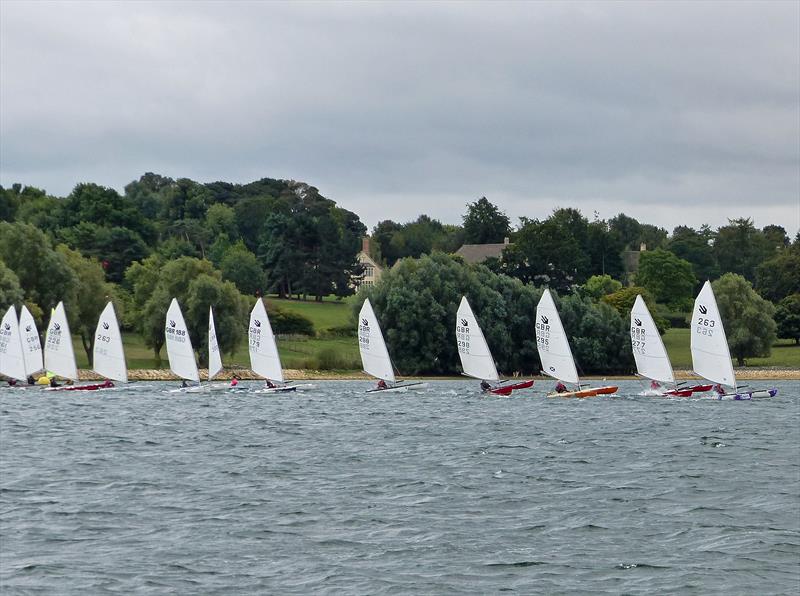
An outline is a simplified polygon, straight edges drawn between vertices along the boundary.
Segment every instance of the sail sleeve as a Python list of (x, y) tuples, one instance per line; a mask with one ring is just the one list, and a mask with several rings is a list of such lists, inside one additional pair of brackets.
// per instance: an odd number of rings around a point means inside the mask
[(464, 374), (479, 379), (497, 381), (499, 377), (491, 352), (482, 331), (466, 297), (463, 295), (457, 312), (455, 328), (458, 350)]
[(261, 298), (258, 298), (251, 312), (248, 330), (249, 350), (251, 368), (255, 373), (263, 378), (283, 383), (284, 379), (281, 361), (274, 336), (266, 309)]
[(43, 361), (43, 353), (38, 330), (32, 315), (25, 305), (23, 305), (20, 313), (19, 326), (22, 339), (26, 372), (29, 376), (42, 370), (44, 366)]
[(217, 339), (212, 307), (209, 307), (208, 340), (208, 348), (209, 352), (208, 356), (209, 360), (208, 367), (208, 381), (212, 380), (222, 369), (222, 365), (221, 356)]
[(171, 371), (179, 377), (200, 383), (199, 374), (191, 341), (186, 324), (177, 300), (173, 298), (168, 310), (165, 325), (165, 340)]
[(62, 377), (77, 380), (78, 376), (70, 331), (63, 302), (59, 302), (54, 310), (47, 330), (44, 351), (44, 359), (46, 369)]
[(736, 386), (735, 378), (727, 340), (714, 294), (710, 282), (706, 281), (695, 301), (692, 316), (690, 329), (691, 333), (690, 345), (694, 372), (702, 377), (711, 381), (732, 387)]
[(550, 376), (565, 382), (579, 383), (579, 380), (572, 353), (558, 312), (549, 290), (545, 288), (536, 309), (536, 321), (535, 330), (538, 350), (542, 367), (542, 372)]
[(637, 295), (634, 305), (631, 311), (630, 332), (632, 350), (636, 364), (638, 373), (643, 376), (664, 383), (674, 383), (673, 369), (659, 332), (646, 304), (641, 295)]
[(121, 334), (114, 308), (112, 303), (109, 301), (99, 317), (95, 333), (93, 352), (93, 369), (99, 374), (107, 378), (127, 383), (127, 368)]
[(359, 313), (358, 331), (359, 347), (363, 369), (366, 373), (391, 383), (395, 383), (395, 377), (390, 357), (379, 325), (369, 299), (366, 299)]

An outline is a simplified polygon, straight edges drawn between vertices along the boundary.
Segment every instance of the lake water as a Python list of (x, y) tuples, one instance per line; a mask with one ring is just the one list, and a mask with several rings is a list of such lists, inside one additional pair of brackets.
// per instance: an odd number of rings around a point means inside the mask
[(162, 391), (176, 384), (137, 384), (122, 390), (84, 394), (0, 390), (0, 591), (4, 594), (200, 593), (205, 594), (432, 594), (471, 593), (796, 594), (800, 585), (800, 382), (777, 382), (780, 393), (775, 399), (744, 402), (633, 397), (643, 384), (621, 381), (621, 396), (575, 400), (542, 398), (543, 382), (516, 398), (480, 397), (475, 382), (435, 382), (421, 394), (364, 395), (368, 382), (318, 382), (318, 390), (284, 395), (245, 394), (175, 395)]

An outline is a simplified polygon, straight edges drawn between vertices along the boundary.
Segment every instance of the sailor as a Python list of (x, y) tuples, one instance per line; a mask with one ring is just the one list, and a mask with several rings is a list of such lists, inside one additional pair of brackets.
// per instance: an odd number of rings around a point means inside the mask
[(231, 380), (230, 387), (235, 387), (237, 386), (239, 381), (239, 377), (237, 375), (233, 375), (232, 379)]
[(113, 382), (109, 379), (106, 379), (103, 383), (99, 385), (99, 388), (112, 388), (115, 386)]
[(265, 382), (266, 387), (270, 389), (276, 388), (276, 385), (273, 383), (268, 379)]
[(27, 377), (27, 381), (28, 385), (34, 385), (36, 382), (31, 374)]
[(50, 383), (50, 387), (56, 387), (60, 386), (55, 377), (51, 377), (50, 380), (49, 385)]
[(7, 380), (8, 386), (13, 387), (17, 385), (17, 381), (14, 379), (9, 379)]
[(381, 379), (380, 379), (377, 384), (377, 389), (386, 389), (388, 388), (386, 383), (385, 380)]
[(563, 393), (567, 392), (567, 388), (564, 384), (563, 382), (559, 381), (556, 385), (554, 390), (558, 393)]
[(181, 388), (187, 388), (188, 386), (188, 385), (185, 379), (182, 379), (181, 386)]
[(659, 382), (655, 380), (652, 380), (650, 386), (650, 388), (654, 390), (658, 390), (661, 389), (661, 386)]
[(480, 384), (480, 387), (483, 392), (486, 392), (490, 390), (491, 386), (486, 380), (482, 380)]

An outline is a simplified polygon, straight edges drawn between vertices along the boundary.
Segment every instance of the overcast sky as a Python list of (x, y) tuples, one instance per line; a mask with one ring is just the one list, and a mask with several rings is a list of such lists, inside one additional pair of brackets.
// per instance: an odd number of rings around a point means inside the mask
[(781, 224), (793, 235), (800, 226), (800, 2), (459, 3), (95, 2), (22, 2), (0, 1), (0, 185), (22, 182), (63, 197), (79, 182), (94, 182), (118, 189), (147, 171), (205, 182), (220, 180), (244, 183), (264, 177), (302, 180), (373, 225), (383, 219), (407, 221), (424, 212), (446, 223), (460, 223), (467, 203), (486, 195), (516, 222), (519, 216), (545, 218), (556, 207), (576, 206), (588, 217), (610, 218), (620, 212), (671, 230), (676, 225), (724, 225), (728, 218), (751, 216), (757, 225)]

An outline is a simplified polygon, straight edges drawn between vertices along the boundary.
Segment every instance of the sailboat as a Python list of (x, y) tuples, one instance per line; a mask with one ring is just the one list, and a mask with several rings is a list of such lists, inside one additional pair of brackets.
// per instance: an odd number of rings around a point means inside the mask
[(208, 339), (208, 378), (209, 384), (205, 386), (210, 390), (216, 391), (237, 389), (238, 379), (233, 385), (227, 382), (215, 383), (210, 383), (213, 379), (223, 368), (220, 349), (217, 338), (213, 313), (213, 307), (209, 306)]
[(481, 380), (481, 390), (485, 392), (507, 396), (511, 394), (513, 390), (533, 387), (534, 380), (528, 380), (507, 385), (498, 385), (492, 386), (490, 382), (498, 383), (500, 380), (493, 357), (481, 329), (466, 297), (463, 295), (457, 311), (455, 330), (459, 355), (462, 366), (463, 374)]
[(545, 288), (536, 309), (536, 322), (535, 329), (539, 354), (544, 374), (561, 381), (560, 386), (564, 383), (570, 383), (577, 386), (576, 390), (550, 393), (547, 397), (576, 397), (581, 398), (616, 393), (618, 386), (610, 386), (582, 389), (580, 383), (572, 352), (559, 315), (549, 289)]
[[(659, 332), (646, 304), (641, 295), (637, 296), (631, 312), (630, 337), (632, 349), (637, 369), (639, 375), (651, 380), (654, 384), (646, 395), (664, 395), (682, 397), (689, 397), (695, 391), (708, 391), (712, 385), (697, 385), (690, 387), (680, 387), (675, 383), (673, 369)], [(662, 385), (672, 386), (668, 389), (663, 389)]]
[[(171, 371), (177, 376), (184, 379), (183, 387), (171, 391), (185, 391), (196, 392), (201, 390), (199, 373), (194, 352), (188, 330), (179, 305), (176, 298), (173, 298), (167, 312), (165, 326), (165, 342)], [(186, 379), (198, 384), (190, 387), (185, 384)]]
[[(690, 344), (694, 373), (716, 384), (715, 390), (719, 399), (748, 400), (752, 398), (764, 398), (776, 396), (777, 392), (776, 388), (748, 391), (740, 391), (737, 386), (728, 344), (725, 332), (711, 284), (706, 281), (695, 301), (692, 315)], [(734, 393), (725, 393), (723, 386), (731, 387)]]
[(11, 305), (0, 322), (0, 374), (4, 375), (15, 381), (25, 381), (27, 377), (24, 357), (23, 346), (15, 307)]
[(285, 384), (282, 366), (275, 339), (263, 300), (258, 298), (251, 312), (248, 330), (251, 370), (266, 380), (265, 387), (256, 392), (263, 393), (272, 393), (296, 391), (298, 386)]
[(19, 326), (23, 347), (23, 353), (25, 362), (26, 374), (32, 375), (43, 370), (43, 354), (38, 330), (32, 315), (24, 304), (21, 308), (19, 320)]
[(368, 297), (364, 302), (359, 314), (358, 335), (359, 339), (359, 349), (364, 372), (380, 380), (378, 387), (368, 390), (367, 393), (378, 392), (403, 392), (410, 389), (414, 390), (426, 388), (428, 384), (423, 382), (405, 383), (397, 383), (392, 363), (378, 322)]
[(78, 375), (71, 337), (63, 302), (59, 302), (55, 308), (48, 326), (46, 333), (44, 351), (44, 362), (46, 370), (64, 378), (74, 381), (78, 379)]

